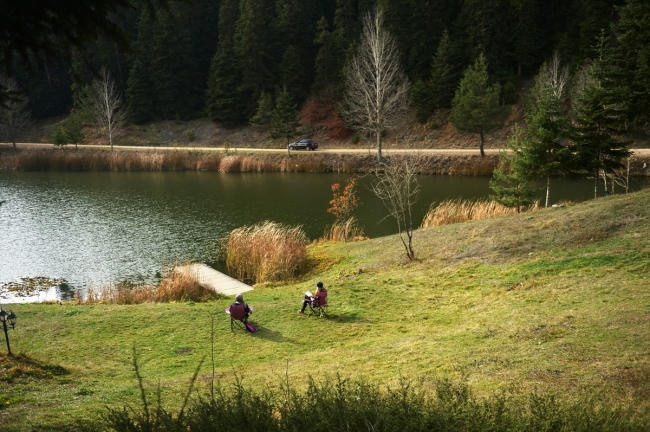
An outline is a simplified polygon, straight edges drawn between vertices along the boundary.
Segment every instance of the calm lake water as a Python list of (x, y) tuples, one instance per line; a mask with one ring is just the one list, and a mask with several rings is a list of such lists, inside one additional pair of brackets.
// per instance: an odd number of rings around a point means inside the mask
[[(73, 290), (126, 280), (137, 282), (154, 282), (164, 263), (187, 259), (202, 259), (212, 244), (234, 228), (267, 220), (302, 226), (311, 240), (320, 237), (327, 225), (333, 223), (333, 216), (326, 212), (331, 198), (331, 183), (347, 181), (348, 175), (279, 173), (251, 174), (225, 174), (209, 172), (81, 173), (0, 171), (0, 211), (0, 283), (10, 281), (20, 276), (62, 277), (69, 282), (69, 289), (49, 291), (37, 299), (68, 297)], [(431, 202), (455, 197), (480, 198), (489, 195), (488, 177), (431, 176), (419, 178), (422, 190), (416, 212), (416, 222), (420, 222)], [(377, 237), (397, 232), (393, 221), (385, 218), (386, 210), (367, 188), (371, 178), (361, 178), (360, 194), (362, 203), (356, 214), (368, 236)], [(553, 202), (563, 199), (580, 200), (588, 199), (593, 195), (592, 181), (558, 181), (553, 182)], [(633, 186), (637, 189), (646, 182), (639, 180)], [(0, 298), (0, 302), (21, 299)]]

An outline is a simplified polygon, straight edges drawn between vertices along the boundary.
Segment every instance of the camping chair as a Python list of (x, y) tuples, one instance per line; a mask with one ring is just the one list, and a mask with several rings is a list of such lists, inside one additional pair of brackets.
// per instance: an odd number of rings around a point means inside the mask
[(231, 329), (234, 332), (235, 327), (238, 327), (246, 332), (246, 319), (245, 304), (233, 305), (226, 309), (226, 313), (230, 315), (230, 319)]
[(327, 299), (327, 291), (322, 291), (317, 293), (309, 304), (309, 311), (308, 316), (311, 316), (313, 314), (320, 318), (327, 315), (327, 306), (328, 308)]

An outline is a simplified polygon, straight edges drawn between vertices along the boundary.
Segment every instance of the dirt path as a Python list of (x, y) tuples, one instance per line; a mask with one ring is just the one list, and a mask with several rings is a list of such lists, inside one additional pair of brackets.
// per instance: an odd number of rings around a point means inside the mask
[[(466, 149), (382, 149), (382, 155), (399, 154), (447, 155), (474, 155), (479, 154), (479, 149), (470, 148)], [(226, 151), (224, 147), (179, 146), (175, 147), (127, 146), (119, 146), (115, 145), (114, 150), (151, 151), (172, 151), (176, 150), (209, 152), (216, 151)], [(335, 148), (329, 149), (325, 148), (314, 151), (292, 151), (293, 154), (312, 153), (317, 154), (321, 153), (330, 154), (377, 154), (373, 149), (345, 148)], [(265, 149), (242, 147), (230, 147), (227, 150), (233, 152), (266, 153), (287, 153), (287, 149)], [(53, 144), (29, 143), (18, 143), (16, 147), (23, 148), (52, 148)], [(97, 145), (81, 144), (77, 147), (84, 149), (102, 149), (107, 150), (110, 148), (105, 145)], [(638, 156), (650, 156), (650, 149), (632, 149), (633, 153)], [(495, 155), (499, 153), (500, 149), (485, 149), (485, 153), (491, 155)], [(13, 146), (9, 143), (0, 143), (0, 148), (9, 148)], [(66, 148), (73, 148), (75, 145), (67, 145)]]

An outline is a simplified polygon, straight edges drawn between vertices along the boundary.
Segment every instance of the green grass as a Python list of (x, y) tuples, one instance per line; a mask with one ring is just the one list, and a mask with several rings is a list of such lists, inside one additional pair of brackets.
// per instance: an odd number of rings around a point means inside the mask
[[(277, 387), (286, 377), (298, 387), (305, 385), (307, 372), (317, 379), (335, 375), (394, 385), (404, 376), (420, 379), (465, 380), (479, 396), (514, 387), (520, 390), (554, 393), (569, 398), (579, 394), (604, 394), (611, 403), (647, 409), (650, 398), (650, 292), (647, 279), (650, 266), (650, 190), (568, 207), (419, 230), (413, 239), (418, 260), (409, 263), (396, 236), (351, 243), (312, 244), (309, 251), (315, 269), (301, 280), (287, 285), (266, 285), (246, 294), (246, 301), (255, 308), (252, 322), (262, 330), (254, 335), (231, 332), (225, 310), (231, 299), (192, 304), (98, 305), (88, 306), (31, 304), (11, 306), (20, 319), (15, 330), (9, 330), (13, 352), (23, 354), (17, 361), (0, 357), (0, 422), (5, 430), (43, 430), (91, 421), (105, 413), (105, 407), (138, 402), (139, 389), (133, 375), (132, 350), (136, 347), (148, 389), (153, 391), (160, 380), (164, 405), (178, 407), (199, 360), (208, 356), (197, 385), (204, 390), (211, 380), (211, 321), (215, 318), (214, 347), (216, 378), (225, 384), (233, 381), (234, 372), (248, 385)], [(298, 316), (303, 291), (311, 290), (317, 280), (325, 281), (329, 291), (330, 319)]]

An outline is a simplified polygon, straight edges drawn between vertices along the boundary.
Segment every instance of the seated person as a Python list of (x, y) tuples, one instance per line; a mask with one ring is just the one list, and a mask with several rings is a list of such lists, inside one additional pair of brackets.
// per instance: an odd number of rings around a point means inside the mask
[(302, 309), (297, 311), (300, 314), (304, 314), (305, 308), (306, 310), (307, 305), (312, 304), (313, 304), (315, 298), (317, 298), (321, 292), (327, 292), (326, 288), (325, 288), (323, 283), (319, 281), (316, 285), (317, 289), (316, 288), (316, 293), (312, 295), (311, 293), (306, 293), (303, 302)]
[(244, 301), (243, 294), (239, 293), (240, 294), (237, 294), (235, 298), (235, 302), (231, 304), (231, 307), (236, 306), (244, 305), (245, 319), (247, 319), (252, 312), (252, 308), (249, 307)]

